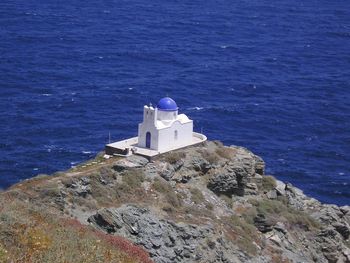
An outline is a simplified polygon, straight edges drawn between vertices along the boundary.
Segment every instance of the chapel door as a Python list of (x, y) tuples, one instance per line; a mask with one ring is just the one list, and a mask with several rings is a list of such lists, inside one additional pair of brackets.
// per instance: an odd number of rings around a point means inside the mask
[(151, 146), (151, 134), (152, 133), (148, 132), (146, 134), (146, 148), (150, 148)]

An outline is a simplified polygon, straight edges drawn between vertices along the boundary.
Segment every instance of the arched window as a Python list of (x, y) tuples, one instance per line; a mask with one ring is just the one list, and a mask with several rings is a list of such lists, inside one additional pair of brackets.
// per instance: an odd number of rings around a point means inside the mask
[(174, 132), (174, 139), (177, 140), (178, 138), (178, 131), (176, 129)]

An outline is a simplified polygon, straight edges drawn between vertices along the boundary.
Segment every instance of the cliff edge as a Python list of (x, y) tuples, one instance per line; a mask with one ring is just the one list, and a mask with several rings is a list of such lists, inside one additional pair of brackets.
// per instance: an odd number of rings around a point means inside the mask
[(350, 262), (350, 207), (324, 204), (303, 194), (300, 189), (264, 174), (265, 163), (262, 159), (245, 148), (234, 146), (227, 147), (218, 142), (209, 142), (164, 154), (150, 161), (140, 156), (103, 158), (103, 154), (75, 168), (49, 176), (42, 175), (15, 185), (0, 194), (0, 262), (154, 262), (158, 263), (179, 262)]

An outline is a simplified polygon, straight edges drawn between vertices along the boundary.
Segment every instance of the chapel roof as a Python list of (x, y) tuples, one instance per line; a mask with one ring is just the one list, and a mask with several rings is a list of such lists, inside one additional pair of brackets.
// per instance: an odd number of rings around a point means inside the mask
[(178, 108), (176, 103), (172, 98), (168, 97), (163, 97), (165, 98), (160, 99), (157, 105), (157, 107), (159, 110), (166, 111), (174, 111), (178, 110)]

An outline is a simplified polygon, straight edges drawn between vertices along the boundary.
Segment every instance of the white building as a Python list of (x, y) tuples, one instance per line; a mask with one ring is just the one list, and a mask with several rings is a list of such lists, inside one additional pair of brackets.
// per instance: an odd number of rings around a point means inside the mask
[(176, 103), (173, 99), (166, 97), (160, 100), (155, 109), (151, 106), (144, 106), (143, 118), (143, 122), (138, 125), (138, 147), (151, 149), (159, 152), (163, 152), (193, 144), (193, 121), (188, 118), (185, 114), (178, 114), (178, 108)]
[(106, 155), (112, 155), (127, 156), (133, 154), (138, 154), (150, 158), (169, 151), (201, 143), (207, 140), (206, 136), (199, 133), (193, 132), (193, 121), (188, 118), (185, 114), (178, 114), (178, 107), (174, 100), (168, 97), (165, 97), (160, 100), (155, 108), (151, 106), (144, 106), (143, 117), (143, 122), (138, 125), (138, 136), (107, 144), (105, 148)]

